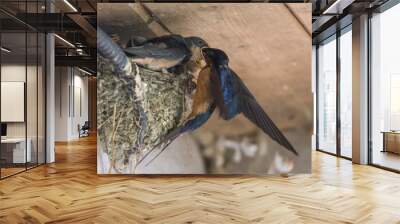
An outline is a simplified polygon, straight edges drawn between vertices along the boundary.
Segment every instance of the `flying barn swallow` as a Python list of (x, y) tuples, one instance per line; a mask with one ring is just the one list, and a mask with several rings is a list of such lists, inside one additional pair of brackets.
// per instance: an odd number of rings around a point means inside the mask
[(242, 114), (265, 133), (278, 143), (296, 155), (299, 155), (293, 147), (269, 117), (243, 82), (235, 72), (228, 66), (229, 60), (227, 55), (221, 50), (213, 48), (203, 48), (202, 52), (208, 66), (202, 69), (197, 80), (197, 86), (196, 91), (193, 97), (193, 101), (191, 113), (187, 121), (184, 125), (173, 130), (165, 136), (162, 142), (157, 147), (161, 146), (161, 150), (149, 163), (154, 160), (157, 156), (165, 150), (167, 146), (183, 133), (195, 130), (207, 122), (216, 108), (220, 110), (220, 116), (225, 120), (232, 120), (237, 114)]
[(271, 137), (274, 140), (296, 155), (299, 155), (293, 147), (269, 117), (243, 82), (235, 72), (228, 67), (229, 60), (228, 56), (221, 50), (213, 48), (204, 48), (203, 52), (207, 62), (211, 65), (211, 73), (210, 77), (211, 89), (215, 102), (220, 112), (220, 116), (225, 120), (229, 120), (233, 118), (238, 114), (242, 114), (265, 133)]

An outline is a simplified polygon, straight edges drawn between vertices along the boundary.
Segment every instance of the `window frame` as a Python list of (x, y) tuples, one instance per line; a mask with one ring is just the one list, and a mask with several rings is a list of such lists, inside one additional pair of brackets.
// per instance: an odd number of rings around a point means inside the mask
[[(315, 74), (316, 86), (316, 120), (316, 151), (322, 152), (328, 154), (349, 160), (352, 160), (352, 158), (342, 155), (341, 150), (341, 130), (340, 105), (341, 101), (340, 97), (341, 71), (340, 62), (341, 58), (340, 51), (340, 37), (346, 33), (352, 31), (351, 27), (353, 23), (349, 23), (331, 35), (320, 41), (316, 44), (315, 59), (316, 57), (316, 70)], [(336, 41), (336, 152), (334, 153), (330, 152), (319, 147), (320, 146), (319, 141), (320, 132), (319, 127), (319, 103), (320, 103), (318, 95), (319, 89), (319, 71), (320, 57), (318, 51), (320, 44), (327, 41)], [(331, 37), (336, 36), (333, 38)]]

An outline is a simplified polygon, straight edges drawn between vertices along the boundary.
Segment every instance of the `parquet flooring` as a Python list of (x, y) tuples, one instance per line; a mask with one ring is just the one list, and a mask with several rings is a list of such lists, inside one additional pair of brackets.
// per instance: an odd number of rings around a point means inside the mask
[(0, 181), (0, 223), (375, 223), (400, 223), (400, 175), (368, 166), (352, 165), (351, 162), (318, 152), (313, 152), (313, 174), (287, 177), (244, 177), (232, 176), (228, 177), (172, 176), (157, 177), (147, 176), (136, 177), (132, 176), (97, 176), (96, 171), (96, 138), (90, 137), (67, 144), (57, 144), (56, 153), (57, 163), (40, 167), (4, 180)]
[(16, 173), (21, 172), (25, 170), (25, 167), (21, 168), (23, 167), (19, 168), (7, 168), (9, 167), (5, 168), (3, 168), (5, 167), (1, 168), (1, 173), (2, 177), (6, 177), (12, 175)]

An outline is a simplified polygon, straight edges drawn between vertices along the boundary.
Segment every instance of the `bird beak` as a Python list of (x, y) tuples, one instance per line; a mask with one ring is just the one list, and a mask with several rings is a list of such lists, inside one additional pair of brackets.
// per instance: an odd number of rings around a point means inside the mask
[(203, 47), (202, 49), (201, 47), (201, 52), (203, 57), (206, 62), (207, 63), (208, 63), (210, 59), (209, 58), (209, 48), (207, 47)]
[(202, 48), (201, 49), (202, 53), (205, 58), (207, 58), (209, 56), (210, 52), (210, 48), (208, 47), (204, 47)]

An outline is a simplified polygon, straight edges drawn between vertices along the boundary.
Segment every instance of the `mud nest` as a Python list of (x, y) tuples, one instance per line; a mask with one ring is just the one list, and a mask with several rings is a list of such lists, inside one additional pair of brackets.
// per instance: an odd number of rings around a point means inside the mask
[(110, 162), (110, 169), (112, 168), (117, 172), (123, 172), (129, 166), (134, 168), (144, 155), (154, 148), (167, 133), (182, 123), (191, 108), (187, 99), (187, 85), (192, 79), (190, 75), (186, 74), (184, 70), (180, 74), (164, 73), (152, 71), (133, 64), (132, 73), (124, 76), (114, 73), (111, 63), (101, 56), (98, 56), (97, 97), (97, 110), (99, 147), (107, 154)]

